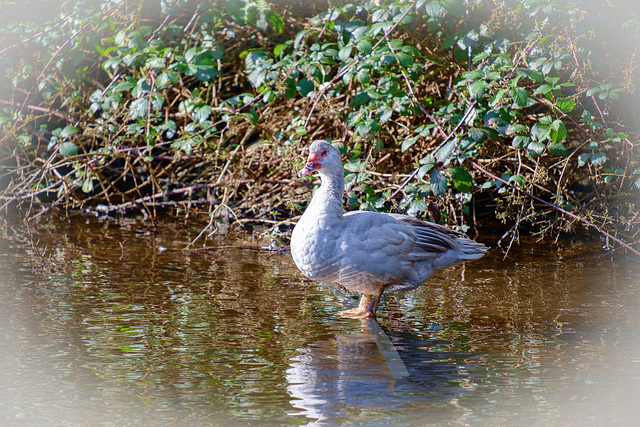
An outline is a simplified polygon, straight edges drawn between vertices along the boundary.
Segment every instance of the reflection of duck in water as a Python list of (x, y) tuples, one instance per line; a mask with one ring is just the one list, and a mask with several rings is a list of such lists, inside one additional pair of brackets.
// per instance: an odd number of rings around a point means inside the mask
[[(445, 342), (424, 340), (408, 333), (389, 331), (389, 338), (402, 360), (393, 362), (393, 354), (382, 355), (385, 350), (377, 340), (379, 326), (371, 319), (363, 320), (363, 334), (351, 335), (338, 335), (332, 340), (319, 341), (299, 350), (300, 354), (291, 359), (290, 367), (287, 371), (288, 391), (293, 398), (291, 405), (302, 410), (299, 414), (323, 422), (338, 423), (344, 417), (358, 415), (358, 419), (370, 417), (377, 422), (397, 420), (406, 405), (425, 402), (437, 404), (473, 390), (472, 379), (483, 375), (479, 366), (454, 363), (451, 359), (468, 359), (472, 354), (460, 352), (429, 352), (427, 348), (440, 347)], [(401, 374), (404, 365), (408, 376)]]

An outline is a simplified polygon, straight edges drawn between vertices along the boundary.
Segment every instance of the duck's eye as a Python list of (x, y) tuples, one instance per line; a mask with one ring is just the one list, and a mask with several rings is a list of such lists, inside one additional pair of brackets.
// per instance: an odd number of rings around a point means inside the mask
[(322, 157), (326, 157), (328, 153), (328, 150), (324, 149), (323, 149), (320, 154)]

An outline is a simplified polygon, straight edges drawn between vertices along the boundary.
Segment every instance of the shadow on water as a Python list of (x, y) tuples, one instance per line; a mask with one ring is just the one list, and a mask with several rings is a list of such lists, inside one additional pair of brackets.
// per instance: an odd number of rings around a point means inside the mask
[(0, 419), (3, 425), (113, 424), (210, 425), (426, 425), (633, 425), (640, 413), (640, 278), (637, 262), (618, 258), (614, 264), (593, 256), (598, 249), (570, 241), (557, 246), (521, 245), (505, 261), (496, 249), (481, 260), (439, 273), (415, 292), (385, 296), (377, 324), (336, 317), (335, 312), (358, 304), (355, 296), (336, 285), (321, 285), (303, 280), (288, 255), (259, 252), (243, 248), (259, 245), (250, 233), (234, 235), (217, 242), (226, 246), (203, 252), (184, 250), (199, 231), (168, 220), (154, 232), (143, 220), (72, 219), (68, 222), (38, 223), (33, 234), (45, 259), (38, 257), (21, 226), (2, 224), (0, 265)]

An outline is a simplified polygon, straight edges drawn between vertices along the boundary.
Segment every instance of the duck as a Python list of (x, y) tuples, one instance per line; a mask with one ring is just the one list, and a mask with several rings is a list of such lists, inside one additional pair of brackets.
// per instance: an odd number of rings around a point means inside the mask
[(310, 146), (306, 164), (297, 174), (301, 177), (317, 172), (320, 177), (321, 183), (293, 230), (290, 243), (291, 256), (300, 272), (310, 280), (326, 283), (338, 283), (350, 291), (362, 294), (359, 305), (355, 308), (338, 312), (340, 316), (358, 319), (375, 318), (382, 295), (387, 292), (401, 292), (416, 289), (437, 271), (461, 263), (481, 258), (489, 248), (448, 227), (402, 214), (357, 210), (345, 212), (343, 207), (344, 179), (344, 170), (339, 149), (325, 140), (316, 140)]

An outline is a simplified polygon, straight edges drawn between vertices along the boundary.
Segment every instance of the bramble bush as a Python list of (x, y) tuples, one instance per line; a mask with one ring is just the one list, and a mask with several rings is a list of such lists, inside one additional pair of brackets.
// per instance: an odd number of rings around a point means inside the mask
[[(0, 65), (4, 73), (0, 118), (2, 129), (4, 207), (16, 205), (29, 215), (59, 208), (101, 207), (105, 212), (166, 207), (187, 211), (204, 204), (214, 214), (279, 224), (298, 213), (307, 197), (291, 178), (312, 139), (330, 139), (340, 147), (346, 160), (347, 204), (352, 208), (403, 212), (458, 226), (463, 230), (494, 217), (509, 225), (504, 236), (513, 241), (523, 227), (541, 237), (586, 226), (600, 231), (609, 243), (633, 251), (640, 223), (637, 216), (640, 166), (634, 113), (626, 115), (624, 106), (636, 92), (637, 59), (624, 53), (638, 46), (640, 23), (632, 6), (602, 2), (533, 0), (424, 0), (301, 5), (272, 4), (262, 1), (201, 2), (164, 0), (160, 10), (146, 3), (116, 1), (63, 3), (58, 16), (43, 23), (4, 23)], [(623, 22), (615, 39), (607, 40), (610, 22)]]

